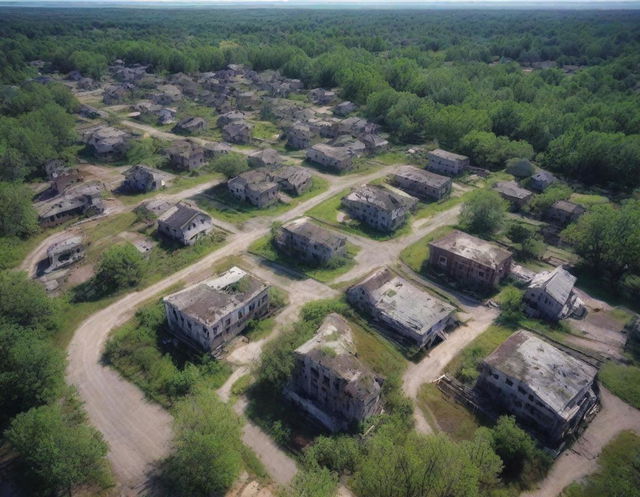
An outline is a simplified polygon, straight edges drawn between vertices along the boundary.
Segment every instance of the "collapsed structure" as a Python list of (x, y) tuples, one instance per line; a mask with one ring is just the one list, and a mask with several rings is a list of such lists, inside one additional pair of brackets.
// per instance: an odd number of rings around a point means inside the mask
[(71, 236), (59, 242), (55, 243), (48, 247), (47, 254), (49, 264), (45, 272), (51, 272), (62, 268), (72, 264), (85, 257), (85, 248), (83, 244), (83, 240), (81, 236)]
[(347, 296), (349, 302), (357, 308), (364, 311), (374, 319), (415, 346), (419, 348), (432, 346), (438, 339), (446, 339), (446, 330), (454, 326), (456, 322), (454, 307), (435, 297), (423, 289), (385, 268), (375, 272), (364, 280), (348, 289)]
[(574, 287), (577, 278), (560, 266), (551, 271), (544, 271), (536, 275), (529, 285), (523, 297), (524, 312), (531, 317), (546, 319), (550, 321), (557, 321), (572, 316), (583, 316), (586, 310), (584, 305), (575, 292)]
[(383, 381), (358, 359), (349, 324), (340, 315), (332, 313), (325, 318), (315, 336), (295, 350), (295, 366), (290, 380), (284, 389), (285, 396), (301, 407), (314, 418), (331, 431), (346, 430), (353, 426), (382, 411), (381, 388)]

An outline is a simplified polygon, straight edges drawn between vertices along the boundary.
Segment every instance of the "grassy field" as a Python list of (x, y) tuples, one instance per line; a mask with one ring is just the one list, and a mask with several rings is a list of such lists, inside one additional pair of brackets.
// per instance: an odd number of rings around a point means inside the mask
[(354, 258), (360, 249), (352, 244), (348, 244), (347, 248), (348, 256), (343, 265), (333, 268), (323, 268), (313, 267), (297, 261), (292, 257), (281, 255), (275, 248), (272, 243), (272, 235), (268, 235), (259, 239), (249, 246), (248, 251), (254, 254), (276, 263), (289, 266), (311, 278), (315, 279), (321, 282), (329, 282), (350, 270), (355, 264)]
[(403, 249), (400, 254), (400, 259), (408, 266), (415, 271), (419, 273), (421, 272), (425, 261), (429, 258), (429, 249), (428, 244), (432, 241), (440, 238), (454, 229), (454, 226), (444, 226), (439, 228), (438, 228), (416, 242)]
[(351, 320), (350, 322), (353, 333), (353, 337), (358, 354), (358, 358), (370, 367), (375, 372), (385, 377), (402, 374), (408, 365), (407, 361), (394, 345), (374, 331), (370, 329), (366, 328)]
[(35, 234), (27, 239), (23, 239), (15, 237), (0, 237), (0, 270), (13, 268), (18, 266), (26, 257), (33, 250), (43, 241), (48, 237), (56, 232), (60, 231), (68, 225), (66, 224), (48, 229), (44, 229)]
[[(183, 190), (217, 179), (223, 180), (223, 176), (219, 173), (205, 173), (192, 176), (177, 176), (172, 180), (172, 184), (160, 192), (164, 194), (170, 194), (177, 193)], [(127, 194), (118, 196), (119, 200), (126, 205), (131, 205), (140, 203), (141, 201), (154, 196), (158, 194), (157, 190), (152, 192), (142, 193), (133, 195)]]
[(324, 178), (314, 177), (311, 189), (298, 197), (293, 197), (290, 203), (287, 204), (281, 203), (262, 209), (252, 206), (251, 204), (239, 201), (228, 192), (226, 185), (219, 185), (206, 192), (206, 195), (197, 195), (196, 200), (197, 204), (211, 215), (216, 218), (232, 223), (240, 225), (252, 218), (266, 216), (276, 216), (285, 212), (299, 204), (327, 190), (330, 185)]
[(471, 192), (464, 192), (462, 195), (445, 199), (439, 201), (426, 204), (422, 204), (414, 216), (415, 219), (423, 219), (448, 210), (465, 201)]
[(471, 440), (479, 424), (475, 417), (464, 407), (445, 397), (435, 384), (429, 383), (421, 386), (418, 394), (417, 403), (418, 407), (422, 410), (429, 423), (432, 427), (443, 431), (455, 441), (466, 440)]
[(253, 121), (252, 135), (256, 138), (268, 141), (277, 141), (280, 134), (280, 131), (278, 127), (272, 123), (267, 121)]
[(600, 370), (599, 377), (603, 384), (613, 393), (623, 400), (636, 408), (640, 409), (640, 367), (632, 365), (626, 365), (613, 362), (607, 362)]

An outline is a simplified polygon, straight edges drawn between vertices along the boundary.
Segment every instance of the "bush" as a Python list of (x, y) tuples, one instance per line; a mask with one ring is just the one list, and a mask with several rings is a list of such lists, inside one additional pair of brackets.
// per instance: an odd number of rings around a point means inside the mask
[(0, 182), (0, 236), (5, 237), (17, 237), (24, 238), (38, 231), (38, 216), (31, 202), (32, 192), (25, 186), (19, 184), (13, 183)]
[(249, 169), (248, 161), (244, 155), (232, 152), (220, 156), (213, 161), (208, 168), (212, 170), (223, 174), (227, 178), (232, 178)]
[(519, 178), (525, 178), (529, 177), (533, 175), (535, 171), (535, 167), (529, 159), (525, 158), (513, 158), (506, 161), (506, 171), (511, 174)]
[(105, 293), (108, 293), (129, 287), (133, 287), (139, 283), (143, 276), (144, 262), (143, 257), (131, 243), (127, 243), (114, 246), (104, 251), (95, 278), (96, 286)]
[(506, 217), (507, 207), (507, 202), (502, 198), (498, 192), (491, 190), (476, 190), (470, 195), (468, 200), (463, 204), (459, 219), (460, 219), (460, 224), (465, 230), (475, 234), (488, 235), (498, 231), (502, 226)]

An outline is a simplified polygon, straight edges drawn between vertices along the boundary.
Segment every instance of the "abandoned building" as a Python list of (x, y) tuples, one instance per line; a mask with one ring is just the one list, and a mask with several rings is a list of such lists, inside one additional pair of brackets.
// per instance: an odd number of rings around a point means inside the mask
[(312, 134), (311, 129), (307, 125), (300, 123), (296, 123), (288, 129), (286, 133), (287, 142), (287, 146), (292, 149), (298, 150), (305, 149), (311, 146)]
[(202, 147), (192, 142), (185, 140), (175, 142), (165, 151), (169, 159), (171, 166), (177, 169), (190, 171), (202, 167), (205, 163), (205, 152)]
[(388, 149), (389, 145), (388, 141), (379, 135), (369, 133), (359, 136), (359, 141), (363, 143), (365, 147), (367, 153), (372, 154), (380, 153)]
[(229, 124), (233, 123), (242, 122), (246, 119), (246, 115), (244, 112), (236, 111), (230, 111), (219, 116), (217, 122), (217, 126), (221, 128)]
[(151, 99), (153, 103), (158, 105), (165, 106), (174, 104), (178, 102), (182, 99), (182, 91), (175, 85), (168, 84), (158, 86), (157, 91), (151, 95)]
[(444, 176), (411, 166), (404, 166), (392, 175), (391, 181), (396, 186), (409, 194), (425, 200), (440, 200), (451, 193), (452, 181), (450, 177)]
[(106, 87), (103, 92), (103, 103), (108, 106), (120, 104), (124, 103), (128, 100), (133, 97), (133, 90), (136, 88), (130, 83), (120, 83), (122, 84), (113, 85)]
[(59, 195), (65, 192), (71, 186), (82, 182), (83, 178), (80, 172), (77, 168), (73, 168), (65, 167), (64, 170), (59, 172), (52, 178), (50, 188), (53, 193)]
[(36, 207), (39, 217), (39, 223), (45, 227), (56, 226), (74, 217), (82, 215), (95, 215), (104, 212), (104, 207), (101, 196), (103, 192), (103, 188), (101, 184), (95, 183), (79, 184), (69, 188), (64, 194), (42, 203)]
[(550, 185), (558, 181), (554, 175), (549, 172), (545, 170), (540, 169), (530, 177), (529, 184), (530, 188), (538, 192), (542, 192), (546, 190)]
[(269, 308), (269, 286), (254, 276), (237, 267), (233, 267), (223, 274), (163, 298), (164, 306), (169, 328), (174, 336), (196, 350), (214, 353), (244, 330), (250, 321), (265, 315)]
[(143, 164), (139, 164), (128, 169), (124, 174), (125, 178), (122, 184), (122, 189), (125, 191), (135, 193), (144, 193), (156, 190), (165, 186), (164, 175), (157, 170)]
[(157, 117), (157, 122), (159, 125), (163, 125), (174, 124), (176, 117), (176, 112), (174, 109), (166, 108), (162, 108), (155, 112), (155, 114)]
[(52, 245), (47, 248), (48, 267), (45, 272), (51, 272), (70, 265), (80, 260), (85, 257), (85, 249), (82, 237), (80, 236), (72, 236)]
[(357, 109), (357, 105), (349, 101), (344, 101), (337, 105), (333, 109), (333, 114), (339, 117), (346, 117)]
[(162, 215), (158, 217), (158, 233), (187, 246), (193, 245), (201, 238), (205, 236), (213, 230), (213, 223), (211, 217), (204, 212), (185, 202), (180, 202), (165, 211)]
[(251, 127), (247, 122), (241, 121), (230, 123), (224, 126), (222, 130), (223, 139), (228, 142), (236, 144), (250, 144), (252, 136)]
[(344, 257), (347, 249), (347, 241), (345, 237), (337, 234), (314, 223), (307, 216), (290, 222), (280, 227), (274, 237), (273, 242), (279, 251), (303, 260), (308, 263), (319, 266), (327, 264), (329, 261)]
[(223, 155), (227, 154), (233, 150), (228, 144), (215, 142), (210, 142), (208, 141), (204, 143), (203, 147), (205, 158), (210, 159), (214, 159)]
[(499, 181), (494, 185), (493, 189), (499, 193), (506, 200), (510, 203), (512, 208), (519, 209), (525, 206), (530, 201), (533, 196), (532, 192), (519, 186), (515, 181)]
[(544, 271), (537, 274), (530, 283), (524, 294), (522, 303), (525, 313), (531, 317), (545, 319), (551, 321), (558, 321), (571, 316), (580, 317), (584, 315), (586, 308), (575, 292), (574, 286), (577, 279), (562, 267), (558, 266), (553, 271)]
[(457, 154), (440, 149), (436, 149), (427, 153), (428, 158), (427, 169), (433, 172), (450, 176), (455, 176), (461, 174), (465, 168), (469, 166), (469, 158), (465, 156)]
[(429, 265), (437, 271), (445, 273), (460, 283), (481, 287), (494, 287), (510, 273), (512, 261), (512, 254), (508, 251), (486, 241), (457, 230), (455, 230), (438, 240), (429, 243)]
[(417, 204), (417, 199), (398, 190), (393, 191), (389, 188), (375, 185), (365, 185), (355, 189), (341, 200), (341, 204), (351, 217), (358, 220), (379, 231), (386, 232), (392, 232), (405, 223), (411, 212)]
[(259, 208), (264, 208), (278, 202), (278, 184), (273, 181), (267, 169), (262, 168), (244, 172), (228, 181), (227, 185), (230, 193), (240, 201), (247, 202)]
[(521, 330), (513, 334), (483, 361), (481, 374), (475, 387), (495, 402), (505, 411), (515, 416), (522, 425), (529, 428), (549, 446), (554, 447), (559, 445), (571, 435), (577, 432), (598, 406), (597, 386), (595, 382), (597, 372), (596, 368), (560, 350), (529, 332)]
[(206, 127), (206, 122), (203, 118), (199, 117), (188, 117), (181, 120), (176, 124), (172, 130), (174, 133), (187, 134), (191, 135), (199, 133), (203, 131)]
[(335, 313), (331, 313), (325, 318), (314, 336), (295, 350), (295, 365), (291, 377), (284, 390), (285, 397), (303, 409), (315, 419), (332, 432), (347, 430), (382, 411), (381, 393), (383, 380), (377, 376), (358, 359), (351, 328), (343, 317)]
[(456, 325), (455, 308), (447, 303), (435, 297), (415, 284), (397, 275), (387, 268), (377, 271), (361, 282), (353, 286), (347, 290), (347, 298), (353, 306), (365, 312), (402, 339), (419, 348), (430, 347), (439, 339), (447, 339), (446, 331)]
[(578, 220), (586, 211), (586, 209), (580, 205), (566, 200), (558, 200), (551, 205), (547, 210), (545, 214), (545, 218), (552, 223), (561, 226), (566, 226)]
[(96, 156), (104, 160), (118, 160), (124, 156), (128, 148), (131, 136), (127, 133), (119, 129), (107, 126), (100, 126), (87, 130), (84, 134), (84, 142), (92, 151)]
[(244, 110), (251, 110), (256, 108), (260, 105), (260, 100), (256, 93), (252, 91), (240, 92), (236, 97), (236, 102), (239, 109)]
[(331, 103), (336, 97), (336, 93), (332, 91), (321, 88), (316, 88), (309, 91), (308, 95), (311, 102), (317, 105), (327, 105)]
[(344, 147), (335, 147), (324, 144), (317, 144), (306, 150), (306, 158), (310, 161), (339, 172), (345, 171), (351, 169), (353, 165), (353, 153)]
[(343, 120), (339, 120), (334, 123), (335, 133), (337, 135), (349, 134), (355, 137), (360, 137), (369, 134), (377, 135), (380, 127), (376, 124), (369, 121), (363, 118), (353, 116), (355, 117), (350, 117)]
[(297, 166), (283, 166), (270, 171), (273, 182), (274, 181), (279, 184), (280, 189), (290, 194), (299, 195), (309, 190), (313, 184), (313, 176), (304, 168)]
[(247, 159), (250, 167), (257, 168), (264, 167), (277, 166), (282, 164), (283, 159), (277, 151), (273, 149), (269, 148), (268, 149), (258, 150), (250, 154)]

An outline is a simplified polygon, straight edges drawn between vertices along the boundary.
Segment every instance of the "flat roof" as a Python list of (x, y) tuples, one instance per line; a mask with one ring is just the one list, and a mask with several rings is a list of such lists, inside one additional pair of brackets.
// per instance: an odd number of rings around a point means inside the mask
[(453, 231), (440, 239), (432, 242), (429, 245), (455, 254), (466, 259), (474, 261), (482, 265), (495, 269), (511, 256), (510, 252), (487, 241), (457, 230)]

